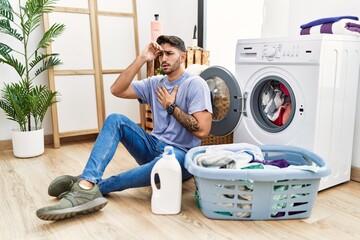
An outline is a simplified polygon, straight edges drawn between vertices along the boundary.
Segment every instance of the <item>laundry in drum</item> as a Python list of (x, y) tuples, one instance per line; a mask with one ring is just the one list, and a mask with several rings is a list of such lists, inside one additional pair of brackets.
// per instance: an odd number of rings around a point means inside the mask
[(290, 94), (288, 90), (283, 83), (281, 83), (278, 81), (271, 81), (265, 85), (262, 91), (261, 98), (261, 107), (264, 114), (271, 122), (278, 126), (281, 126), (287, 122), (290, 116), (291, 110), (291, 103)]
[(211, 93), (213, 110), (212, 120), (215, 121), (219, 121), (225, 118), (230, 106), (230, 93), (228, 88), (224, 80), (219, 77), (214, 77), (212, 78), (207, 80), (207, 82), (209, 89)]

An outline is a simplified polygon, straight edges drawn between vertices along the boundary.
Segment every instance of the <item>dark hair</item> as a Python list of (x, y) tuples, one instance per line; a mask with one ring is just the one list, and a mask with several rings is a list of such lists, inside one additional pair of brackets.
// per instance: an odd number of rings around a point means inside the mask
[(162, 35), (158, 37), (156, 41), (159, 45), (161, 45), (165, 43), (167, 43), (176, 48), (182, 51), (182, 52), (186, 52), (186, 50), (184, 42), (182, 39), (176, 36), (170, 36)]

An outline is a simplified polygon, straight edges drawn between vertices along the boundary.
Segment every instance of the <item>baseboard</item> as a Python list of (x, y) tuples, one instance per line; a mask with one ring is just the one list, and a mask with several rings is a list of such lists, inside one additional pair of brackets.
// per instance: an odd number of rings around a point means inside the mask
[(11, 140), (1, 140), (0, 143), (0, 151), (3, 150), (10, 150), (12, 149), (12, 145)]
[[(81, 141), (96, 140), (96, 138), (98, 134), (97, 133), (95, 134), (91, 134), (75, 136), (61, 138), (61, 144), (64, 143), (72, 142), (77, 141)], [(12, 144), (11, 140), (0, 140), (0, 151), (3, 150), (12, 150)], [(45, 135), (44, 139), (45, 145), (53, 145), (54, 141), (53, 140), (53, 135), (51, 134), (49, 135)], [(141, 124), (139, 123), (138, 124), (141, 128)]]
[[(97, 136), (97, 134), (90, 134), (86, 135), (76, 136), (63, 138), (61, 139), (61, 143), (67, 143), (69, 142), (80, 141), (95, 140)], [(11, 140), (1, 140), (0, 143), (0, 151), (3, 150), (12, 150), (12, 144)], [(53, 140), (53, 136), (52, 134), (50, 135), (45, 135), (44, 137), (44, 141), (45, 145), (49, 146), (53, 145), (54, 141)]]
[(355, 181), (360, 182), (360, 168), (358, 167), (356, 167), (352, 166), (351, 169), (351, 180)]

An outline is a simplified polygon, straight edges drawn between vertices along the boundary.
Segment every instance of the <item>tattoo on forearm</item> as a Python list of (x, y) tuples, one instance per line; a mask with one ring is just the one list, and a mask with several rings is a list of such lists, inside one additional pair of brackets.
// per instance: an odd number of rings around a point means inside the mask
[(199, 127), (198, 122), (193, 116), (184, 112), (178, 107), (177, 107), (174, 112), (173, 115), (180, 123), (183, 126), (188, 130), (192, 132), (194, 132), (199, 131)]

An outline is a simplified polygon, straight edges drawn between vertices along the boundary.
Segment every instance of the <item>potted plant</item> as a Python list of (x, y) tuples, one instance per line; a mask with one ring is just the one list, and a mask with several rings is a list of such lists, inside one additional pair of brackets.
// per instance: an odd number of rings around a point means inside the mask
[(17, 12), (7, 0), (0, 0), (0, 34), (4, 34), (15, 40), (22, 46), (18, 49), (0, 40), (0, 63), (5, 64), (13, 68), (19, 76), (19, 81), (7, 83), (5, 83), (0, 93), (0, 106), (4, 111), (8, 119), (18, 122), (19, 128), (12, 131), (12, 140), (14, 155), (18, 157), (32, 157), (40, 155), (44, 152), (44, 136), (42, 123), (48, 108), (57, 101), (58, 92), (50, 90), (46, 85), (36, 85), (33, 80), (43, 72), (61, 63), (57, 53), (46, 54), (45, 50), (53, 40), (63, 32), (66, 27), (62, 24), (54, 24), (44, 33), (36, 46), (32, 48), (29, 43), (29, 39), (34, 37), (34, 30), (40, 27), (43, 14), (48, 13), (52, 11), (57, 0), (27, 0), (23, 6), (20, 0)]

